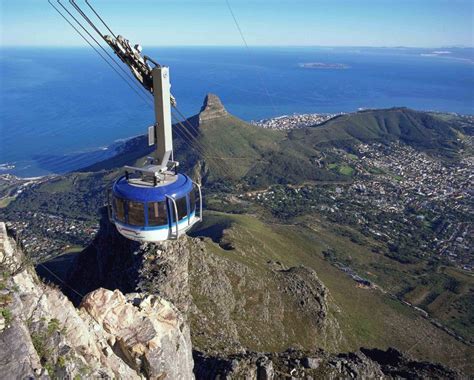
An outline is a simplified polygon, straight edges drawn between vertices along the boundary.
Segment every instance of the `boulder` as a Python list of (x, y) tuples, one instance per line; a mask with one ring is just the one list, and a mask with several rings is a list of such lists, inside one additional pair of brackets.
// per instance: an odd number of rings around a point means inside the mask
[(112, 291), (101, 288), (90, 293), (83, 299), (80, 308), (89, 314), (99, 325), (114, 340), (113, 351), (125, 360), (129, 366), (139, 371), (143, 370), (147, 378), (192, 379), (193, 362), (188, 328), (184, 319), (172, 304), (158, 296), (132, 294), (126, 297), (118, 290)]
[[(168, 301), (159, 296), (149, 296), (139, 293), (125, 295), (117, 290), (97, 289), (84, 297), (81, 308), (77, 309), (58, 288), (42, 283), (16, 244), (0, 229), (3, 259), (0, 263), (3, 289), (1, 306), (3, 322), (0, 332), (0, 377), (5, 379), (28, 378), (71, 378), (138, 379), (193, 379), (193, 363), (189, 330), (181, 313)], [(4, 250), (5, 241), (10, 245)], [(69, 285), (79, 294), (74, 285)]]

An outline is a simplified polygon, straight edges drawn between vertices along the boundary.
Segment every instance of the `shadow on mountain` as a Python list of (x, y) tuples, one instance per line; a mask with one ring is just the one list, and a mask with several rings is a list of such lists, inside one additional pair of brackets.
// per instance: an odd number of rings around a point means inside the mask
[(229, 220), (223, 219), (211, 223), (199, 224), (188, 233), (189, 236), (197, 238), (202, 238), (206, 237), (211, 239), (215, 243), (219, 245), (222, 249), (227, 250), (231, 250), (235, 249), (233, 244), (225, 235), (226, 230), (232, 226), (232, 222)]
[(118, 289), (125, 293), (129, 293), (135, 291), (139, 280), (139, 270), (141, 266), (142, 258), (140, 251), (140, 243), (126, 239), (118, 233), (115, 227), (108, 219), (107, 209), (104, 207), (100, 210), (101, 216), (99, 231), (93, 241), (89, 246), (76, 256), (66, 276), (67, 280), (63, 290), (71, 301), (77, 305), (81, 302), (82, 296), (100, 287), (106, 288), (111, 290)]

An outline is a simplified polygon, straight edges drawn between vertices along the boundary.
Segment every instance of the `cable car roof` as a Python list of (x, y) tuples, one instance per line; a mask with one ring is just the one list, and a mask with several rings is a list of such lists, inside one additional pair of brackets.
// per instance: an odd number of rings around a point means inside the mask
[(136, 186), (128, 182), (124, 176), (115, 182), (113, 188), (113, 192), (115, 196), (131, 201), (144, 202), (154, 202), (165, 201), (167, 196), (177, 199), (187, 195), (192, 191), (193, 187), (192, 181), (188, 176), (178, 173), (176, 181), (173, 182), (164, 186), (151, 187)]

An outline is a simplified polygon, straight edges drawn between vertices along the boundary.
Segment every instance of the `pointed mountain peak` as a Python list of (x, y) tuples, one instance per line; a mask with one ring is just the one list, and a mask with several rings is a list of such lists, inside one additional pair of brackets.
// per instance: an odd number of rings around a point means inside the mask
[(199, 114), (199, 121), (201, 122), (211, 120), (218, 118), (223, 117), (228, 115), (228, 113), (222, 104), (221, 101), (217, 95), (210, 93), (206, 95), (203, 105)]

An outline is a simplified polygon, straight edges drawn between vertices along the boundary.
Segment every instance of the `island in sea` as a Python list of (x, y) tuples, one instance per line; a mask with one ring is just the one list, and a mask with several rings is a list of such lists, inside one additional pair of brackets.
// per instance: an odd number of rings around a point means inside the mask
[(350, 67), (349, 65), (338, 63), (329, 63), (315, 62), (311, 62), (309, 63), (300, 63), (299, 66), (300, 67), (308, 69), (349, 69)]

